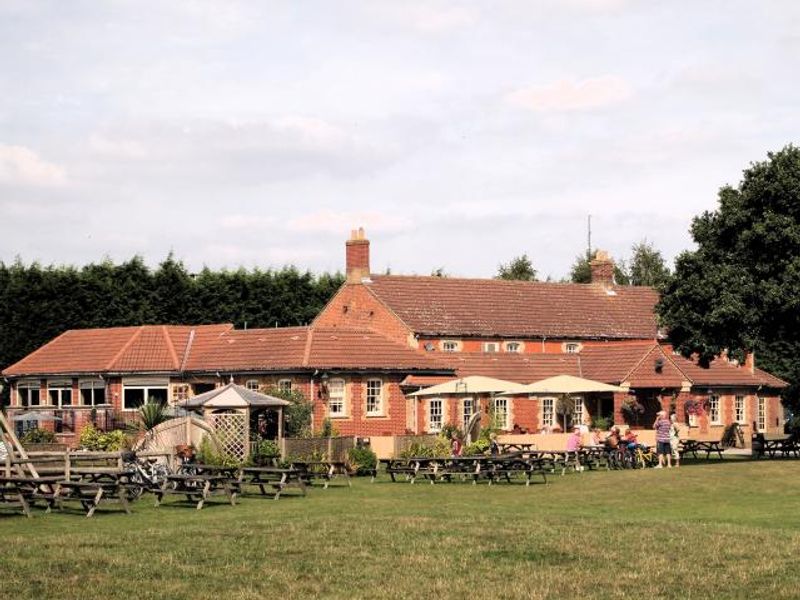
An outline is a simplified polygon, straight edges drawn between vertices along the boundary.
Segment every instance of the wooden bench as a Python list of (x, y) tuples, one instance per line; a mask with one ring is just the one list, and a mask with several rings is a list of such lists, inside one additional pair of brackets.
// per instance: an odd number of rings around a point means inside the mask
[(196, 502), (196, 509), (200, 510), (211, 497), (224, 494), (231, 505), (235, 505), (236, 486), (231, 482), (231, 478), (225, 475), (191, 474), (175, 474), (167, 477), (160, 488), (154, 491), (155, 499), (155, 507), (160, 505), (165, 495), (180, 495), (185, 496), (188, 502)]
[(279, 499), (284, 490), (291, 488), (297, 489), (304, 497), (306, 494), (306, 487), (301, 476), (301, 472), (295, 469), (285, 469), (274, 467), (246, 467), (239, 470), (239, 488), (243, 494), (245, 486), (258, 486), (261, 495), (267, 495), (269, 486), (273, 491), (273, 496), (275, 500)]
[(130, 514), (128, 491), (119, 481), (109, 481), (97, 482), (66, 480), (61, 480), (56, 483), (54, 495), (56, 505), (59, 509), (63, 508), (63, 502), (73, 500), (78, 501), (86, 512), (87, 519), (92, 517), (101, 503), (118, 503), (126, 514)]
[(23, 514), (30, 519), (31, 516), (30, 505), (18, 482), (13, 478), (2, 478), (0, 481), (0, 506), (16, 507), (20, 508)]
[(344, 478), (348, 488), (352, 485), (350, 480), (347, 463), (343, 461), (292, 461), (291, 467), (300, 472), (300, 477), (306, 485), (313, 485), (314, 479), (322, 479), (324, 482), (323, 489), (327, 489), (332, 481), (337, 478)]

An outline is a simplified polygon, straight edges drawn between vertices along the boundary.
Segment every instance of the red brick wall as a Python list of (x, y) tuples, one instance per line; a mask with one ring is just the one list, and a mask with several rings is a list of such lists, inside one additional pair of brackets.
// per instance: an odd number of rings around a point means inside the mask
[(345, 284), (316, 318), (313, 325), (317, 327), (336, 327), (375, 330), (403, 345), (408, 345), (411, 332), (405, 324), (372, 295), (363, 284)]
[[(403, 377), (395, 375), (388, 376), (355, 375), (344, 377), (345, 381), (348, 417), (330, 419), (339, 435), (352, 435), (362, 437), (385, 435), (403, 435), (406, 431), (406, 401), (399, 384)], [(383, 380), (383, 396), (384, 414), (380, 416), (366, 416), (366, 380), (372, 378), (378, 378)], [(314, 400), (314, 425), (317, 432), (328, 415), (327, 399), (316, 396)]]
[(515, 424), (531, 433), (537, 432), (539, 428), (539, 403), (538, 398), (525, 396), (513, 396), (511, 400), (513, 419), (512, 427)]

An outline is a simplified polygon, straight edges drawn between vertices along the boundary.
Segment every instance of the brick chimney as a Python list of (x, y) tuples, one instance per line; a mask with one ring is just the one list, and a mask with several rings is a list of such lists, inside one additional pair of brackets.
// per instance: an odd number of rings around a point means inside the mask
[(744, 367), (749, 373), (754, 374), (755, 368), (755, 352), (749, 352), (745, 354), (745, 358)]
[(346, 243), (346, 278), (348, 283), (360, 283), (365, 279), (370, 278), (370, 267), (369, 252), (370, 242), (365, 237), (365, 233), (363, 228), (351, 230), (351, 237)]
[(614, 285), (614, 262), (606, 251), (598, 250), (595, 255), (594, 259), (590, 260), (591, 276), (591, 283), (596, 284), (601, 284), (605, 287), (610, 287)]

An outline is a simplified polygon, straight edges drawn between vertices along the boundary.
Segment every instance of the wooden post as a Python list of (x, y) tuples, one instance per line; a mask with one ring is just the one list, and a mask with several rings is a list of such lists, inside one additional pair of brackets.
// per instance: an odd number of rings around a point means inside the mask
[(65, 454), (64, 459), (64, 469), (65, 479), (69, 481), (71, 474), (71, 463), (70, 452), (68, 448), (64, 454)]
[[(4, 412), (0, 409), (0, 440), (5, 441), (6, 437), (11, 443), (11, 448), (6, 448), (9, 454), (13, 451), (16, 451), (22, 459), (28, 459), (28, 456), (12, 428)], [(38, 473), (32, 463), (23, 463), (27, 464), (30, 474), (34, 477), (38, 477)], [(24, 475), (24, 471), (21, 467), (17, 467), (21, 475)]]

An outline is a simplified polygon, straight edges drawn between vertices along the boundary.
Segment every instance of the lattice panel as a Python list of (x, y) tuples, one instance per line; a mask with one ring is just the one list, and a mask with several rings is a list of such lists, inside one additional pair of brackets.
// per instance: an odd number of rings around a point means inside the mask
[(248, 428), (247, 415), (244, 413), (214, 413), (209, 416), (210, 423), (214, 428), (222, 452), (238, 460), (245, 460), (248, 450)]

